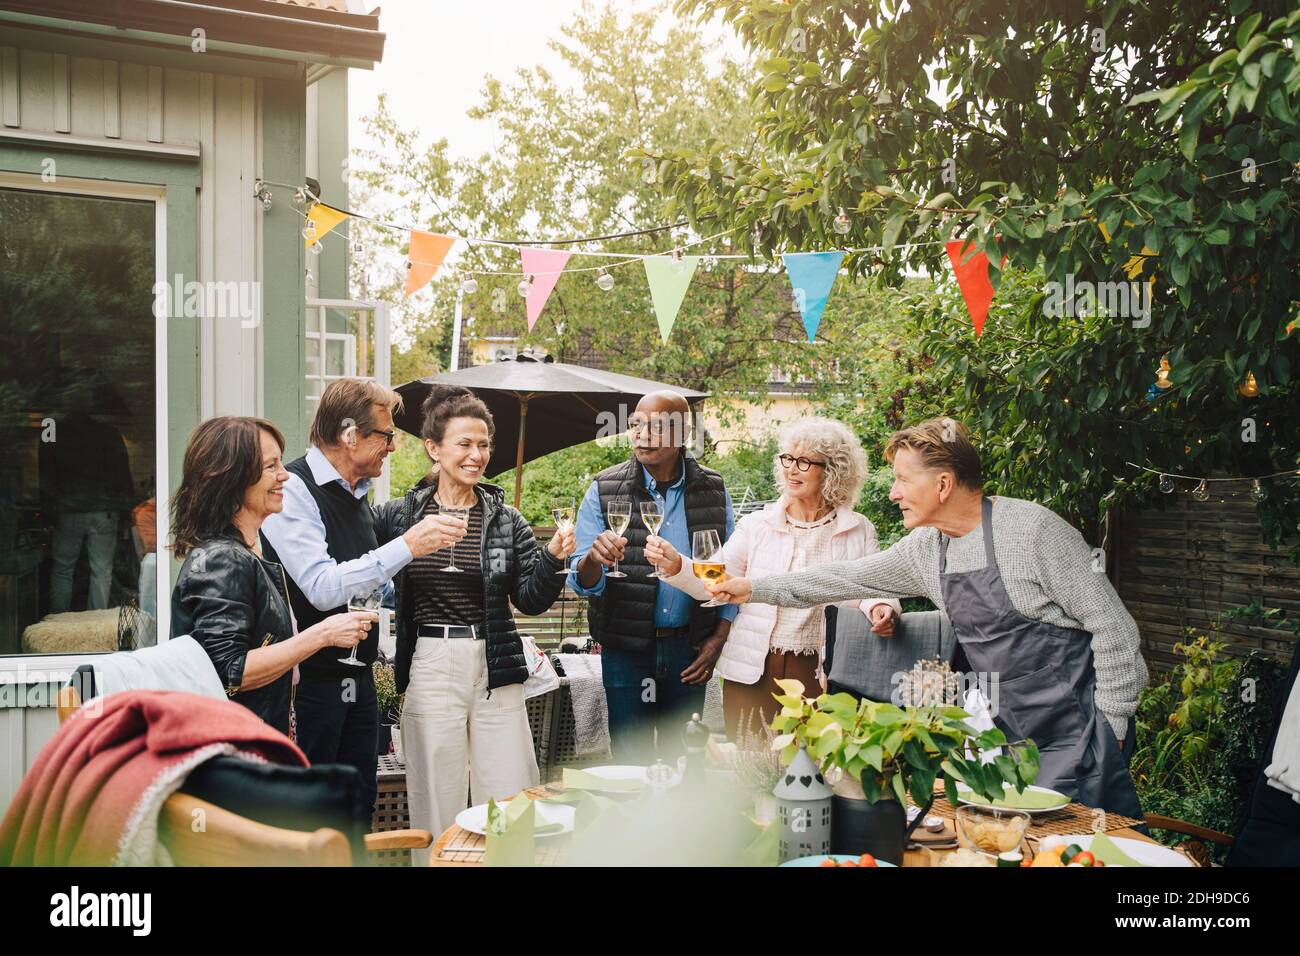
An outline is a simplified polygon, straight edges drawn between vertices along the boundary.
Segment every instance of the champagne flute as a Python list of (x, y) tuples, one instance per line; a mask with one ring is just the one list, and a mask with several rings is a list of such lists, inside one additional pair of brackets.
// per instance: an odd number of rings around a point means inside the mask
[[(664, 521), (664, 515), (656, 501), (642, 501), (640, 505), (640, 512), (643, 522), (652, 535), (658, 536), (661, 527)], [(663, 579), (667, 577), (657, 566), (647, 577)]]
[[(377, 613), (382, 606), (384, 592), (381, 587), (367, 592), (361, 592), (348, 599), (347, 608), (349, 612), (370, 612)], [(358, 666), (366, 666), (356, 657), (360, 641), (352, 648), (348, 657), (338, 659), (341, 663)]]
[[(446, 516), (463, 520), (467, 522), (470, 511), (469, 507), (459, 506), (440, 506), (438, 512)], [(439, 570), (446, 572), (461, 573), (465, 570), (455, 566), (455, 542), (448, 548), (449, 558), (449, 565)]]
[[(626, 498), (613, 498), (608, 503), (606, 513), (606, 519), (610, 530), (620, 537), (626, 532), (631, 518), (631, 501)], [(627, 577), (626, 573), (619, 570), (617, 560), (615, 560), (612, 570), (606, 572), (606, 577), (622, 578)]]
[[(573, 497), (557, 497), (552, 499), (551, 512), (556, 524), (557, 532), (565, 532), (574, 525), (575, 517), (575, 501)], [(554, 573), (567, 576), (570, 572), (566, 561), (566, 567)]]
[[(725, 559), (723, 554), (719, 536), (716, 530), (709, 529), (694, 532), (692, 538), (692, 569), (694, 576), (705, 582), (720, 582), (726, 580)], [(711, 598), (709, 601), (701, 603), (703, 607), (723, 607), (725, 603)]]

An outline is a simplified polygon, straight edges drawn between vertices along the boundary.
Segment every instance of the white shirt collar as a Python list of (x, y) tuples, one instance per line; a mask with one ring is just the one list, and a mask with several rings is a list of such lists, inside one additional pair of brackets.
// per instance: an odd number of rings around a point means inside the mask
[(373, 479), (369, 478), (362, 479), (354, 490), (330, 462), (323, 452), (317, 446), (313, 445), (307, 450), (306, 459), (314, 479), (318, 485), (325, 485), (334, 482), (338, 482), (356, 498), (364, 497), (373, 483)]

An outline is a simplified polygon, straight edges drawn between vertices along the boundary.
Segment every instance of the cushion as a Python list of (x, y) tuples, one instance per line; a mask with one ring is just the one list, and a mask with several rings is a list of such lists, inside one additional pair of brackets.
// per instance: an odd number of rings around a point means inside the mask
[(951, 662), (956, 644), (955, 635), (946, 616), (941, 611), (909, 612), (902, 614), (892, 637), (882, 638), (873, 633), (865, 614), (837, 609), (833, 653), (828, 653), (830, 664), (828, 679), (834, 688), (876, 701), (890, 701), (897, 683), (895, 675), (910, 670), (918, 660), (936, 658)]

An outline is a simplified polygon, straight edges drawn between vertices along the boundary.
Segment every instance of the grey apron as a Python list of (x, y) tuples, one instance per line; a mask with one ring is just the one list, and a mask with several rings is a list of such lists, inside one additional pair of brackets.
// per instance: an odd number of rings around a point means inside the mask
[[(979, 570), (962, 573), (946, 572), (948, 537), (940, 534), (940, 582), (948, 616), (972, 671), (997, 680), (998, 700), (994, 721), (1012, 743), (1030, 737), (1040, 750), (1041, 760), (1037, 785), (1055, 789), (1086, 805), (1141, 820), (1143, 816), (1126, 759), (1113, 732), (1095, 705), (1095, 671), (1091, 646), (1092, 635), (1080, 629), (1064, 628), (1022, 617), (1007, 595), (994, 554), (991, 499), (982, 499), (982, 531), (987, 565)], [(1125, 740), (1132, 745), (1132, 721)]]

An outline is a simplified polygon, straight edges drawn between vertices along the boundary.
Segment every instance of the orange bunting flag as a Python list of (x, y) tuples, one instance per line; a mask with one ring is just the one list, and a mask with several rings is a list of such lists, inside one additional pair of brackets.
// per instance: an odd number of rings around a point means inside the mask
[(447, 253), (455, 242), (455, 237), (412, 230), (410, 236), (407, 263), (408, 271), (405, 286), (405, 295), (409, 296), (429, 283), (438, 270)]
[(979, 250), (968, 240), (951, 240), (945, 245), (959, 286), (971, 317), (977, 338), (981, 335), (994, 293), (989, 277), (989, 261), (985, 253)]

